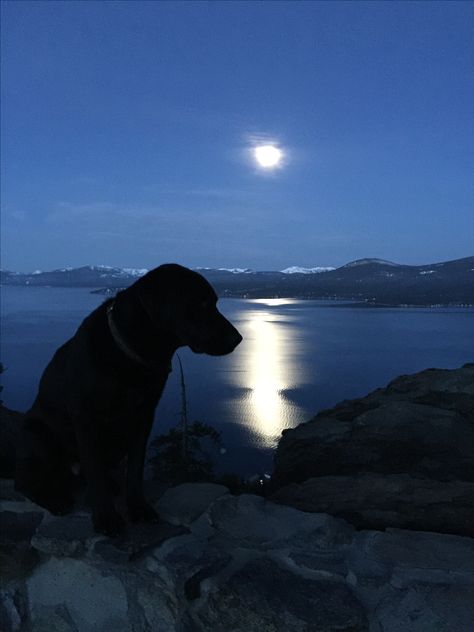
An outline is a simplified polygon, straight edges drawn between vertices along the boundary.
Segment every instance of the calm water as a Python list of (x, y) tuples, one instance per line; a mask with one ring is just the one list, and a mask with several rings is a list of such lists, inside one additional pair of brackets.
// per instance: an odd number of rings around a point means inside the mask
[[(196, 355), (186, 348), (179, 352), (184, 367), (190, 418), (212, 424), (222, 432), (226, 452), (217, 455), (219, 471), (235, 471), (247, 475), (271, 470), (272, 450), (282, 430), (309, 419), (316, 411), (333, 405), (340, 400), (364, 395), (400, 374), (414, 372), (430, 367), (455, 368), (474, 359), (474, 310), (458, 308), (415, 308), (397, 309), (359, 308), (328, 303), (287, 299), (269, 299), (249, 300), (225, 299), (219, 302), (221, 310), (237, 326), (245, 339), (231, 356), (219, 358)], [(72, 335), (83, 317), (103, 301), (103, 297), (91, 294), (88, 289), (4, 287), (2, 291), (2, 320), (1, 359), (7, 369), (3, 375), (3, 399), (6, 405), (19, 410), (26, 410), (33, 401), (41, 373), (56, 348)], [(176, 361), (158, 409), (154, 432), (159, 433), (178, 423), (180, 409), (179, 374)]]

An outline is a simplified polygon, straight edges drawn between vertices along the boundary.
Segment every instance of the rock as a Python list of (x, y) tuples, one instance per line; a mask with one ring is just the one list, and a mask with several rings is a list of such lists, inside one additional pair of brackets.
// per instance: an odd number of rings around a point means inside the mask
[(430, 369), (414, 375), (399, 377), (383, 389), (379, 389), (361, 399), (343, 402), (330, 410), (322, 411), (312, 420), (282, 434), (275, 458), (274, 488), (278, 489), (272, 499), (309, 511), (324, 511), (347, 519), (360, 528), (383, 528), (392, 526), (473, 535), (474, 496), (472, 492), (474, 481), (474, 363), (455, 370)]
[[(110, 629), (119, 632), (129, 629), (126, 623), (128, 606), (127, 594), (121, 581), (110, 572), (105, 572), (81, 560), (52, 558), (35, 570), (27, 582), (28, 597), (31, 610), (32, 629), (36, 629), (36, 624), (45, 626), (44, 620), (53, 619), (58, 630), (63, 626), (58, 623), (58, 608), (62, 608), (63, 613), (60, 619), (71, 627), (64, 627), (63, 630), (75, 629), (87, 632)], [(68, 619), (75, 627), (70, 625)]]
[(15, 601), (17, 597), (15, 589), (11, 590), (0, 590), (0, 630), (4, 631), (19, 632), (22, 625), (22, 617)]
[[(176, 596), (173, 591), (168, 589), (160, 579), (151, 577), (146, 579), (142, 578), (135, 582), (135, 585), (129, 588), (129, 603), (133, 604), (135, 611), (134, 616), (129, 617), (129, 626), (126, 630), (149, 630), (152, 632), (171, 632), (180, 630), (180, 622), (182, 615), (180, 605)], [(133, 621), (134, 625), (130, 625)]]
[(432, 632), (471, 632), (474, 619), (474, 538), (464, 536), (472, 534), (474, 486), (472, 443), (474, 382), (472, 365), (456, 371), (427, 371), (395, 380), (386, 388), (318, 415), (315, 420), (285, 434), (277, 457), (277, 479), (281, 486), (270, 499), (252, 495), (231, 496), (223, 485), (188, 484), (164, 491), (162, 486), (150, 486), (150, 500), (171, 523), (135, 525), (119, 538), (111, 539), (93, 533), (88, 515), (76, 513), (58, 519), (17, 495), (8, 481), (0, 483), (2, 537), (0, 544), (0, 628), (2, 632), (98, 632), (148, 630), (160, 632), (305, 632)]
[(419, 584), (407, 589), (395, 592), (391, 598), (380, 604), (377, 615), (378, 620), (381, 630), (393, 632), (429, 632), (433, 631), (446, 632), (472, 632), (474, 616), (474, 587), (458, 587), (446, 585), (432, 586)]
[(116, 538), (96, 538), (96, 542), (94, 546), (94, 553), (106, 561), (118, 563), (123, 563), (136, 560), (144, 556), (167, 540), (189, 532), (184, 528), (161, 521), (158, 523), (143, 523), (135, 525), (130, 525), (126, 533)]
[(377, 578), (389, 581), (391, 586), (401, 589), (417, 583), (432, 584), (445, 584), (448, 576), (451, 584), (474, 586), (474, 539), (424, 532), (414, 532), (396, 529), (389, 529), (385, 532), (366, 531), (357, 533), (346, 556), (350, 567), (359, 580), (368, 577)]
[(229, 552), (220, 550), (207, 541), (191, 535), (183, 538), (177, 538), (156, 550), (147, 560), (147, 569), (156, 573), (165, 581), (177, 591), (180, 596), (188, 601), (193, 601), (201, 596), (201, 583), (210, 577), (217, 574), (230, 563), (232, 558)]
[(196, 520), (208, 507), (211, 502), (223, 495), (228, 493), (229, 491), (225, 486), (211, 483), (186, 483), (167, 489), (157, 502), (157, 509), (161, 517), (172, 524), (187, 526)]
[[(224, 494), (199, 507), (199, 517), (186, 528), (162, 523), (134, 527), (121, 538), (111, 539), (93, 534), (85, 516), (77, 513), (61, 519), (46, 515), (29, 541), (33, 527), (28, 529), (24, 547), (31, 557), (19, 556), (16, 544), (7, 542), (1, 549), (0, 610), (2, 632), (98, 632), (144, 630), (170, 632), (245, 631), (346, 631), (423, 632), (430, 630), (470, 632), (474, 618), (474, 538), (395, 529), (384, 531), (357, 531), (345, 521), (322, 513), (307, 513), (252, 495), (234, 496)], [(202, 493), (202, 487), (197, 484), (176, 491), (183, 509)], [(27, 503), (9, 501), (7, 510), (28, 517)], [(163, 512), (173, 513), (175, 497), (170, 493), (170, 507), (162, 506)]]
[(344, 522), (325, 514), (313, 514), (305, 513), (269, 502), (259, 496), (245, 494), (237, 497), (231, 496), (222, 497), (209, 508), (208, 518), (216, 533), (210, 541), (218, 540), (237, 541), (243, 546), (264, 550), (284, 547), (287, 542), (291, 541), (294, 547), (298, 542), (306, 551), (311, 542), (318, 542), (318, 548), (329, 549), (351, 541), (353, 530)]
[(388, 525), (402, 528), (474, 536), (474, 483), (462, 481), (439, 482), (428, 479), (414, 478), (408, 475), (388, 475), (369, 473), (352, 476), (323, 476), (310, 479), (300, 484), (291, 484), (280, 489), (271, 496), (272, 501), (310, 512), (329, 512), (333, 515), (345, 519), (360, 529), (374, 528), (383, 529)]
[(87, 542), (97, 537), (92, 528), (90, 516), (86, 514), (71, 514), (66, 516), (60, 517), (49, 515), (38, 528), (32, 540), (32, 546), (39, 551), (57, 557), (67, 556), (72, 557), (79, 556), (85, 552), (87, 548)]
[(363, 608), (347, 586), (341, 583), (320, 581), (298, 577), (269, 560), (262, 559), (251, 562), (234, 575), (216, 592), (211, 594), (204, 606), (197, 611), (194, 617), (198, 630), (218, 632), (244, 632), (265, 630), (267, 632), (364, 632), (369, 630), (366, 614)]

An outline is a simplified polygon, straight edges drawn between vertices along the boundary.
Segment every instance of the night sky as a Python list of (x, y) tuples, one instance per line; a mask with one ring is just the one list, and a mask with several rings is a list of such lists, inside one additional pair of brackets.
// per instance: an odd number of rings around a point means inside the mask
[[(248, 267), (259, 270), (282, 269), (291, 266), (337, 266), (361, 257), (378, 257), (402, 263), (422, 264), (474, 255), (473, 167), (473, 132), (474, 2), (104, 2), (2, 2), (2, 10), (2, 269), (25, 271), (95, 264), (143, 268), (174, 260), (187, 266)], [(279, 148), (282, 158), (275, 168), (261, 168), (252, 154), (259, 144)]]

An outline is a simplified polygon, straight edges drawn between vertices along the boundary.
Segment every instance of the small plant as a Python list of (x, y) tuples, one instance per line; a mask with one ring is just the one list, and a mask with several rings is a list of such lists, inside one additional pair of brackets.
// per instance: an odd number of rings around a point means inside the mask
[(176, 484), (184, 482), (214, 480), (214, 472), (212, 459), (204, 447), (205, 443), (217, 447), (222, 445), (220, 433), (214, 427), (199, 421), (189, 423), (188, 416), (186, 388), (182, 364), (178, 355), (181, 389), (181, 418), (177, 427), (173, 428), (166, 434), (159, 436), (150, 444), (154, 453), (150, 460), (154, 478), (167, 483)]

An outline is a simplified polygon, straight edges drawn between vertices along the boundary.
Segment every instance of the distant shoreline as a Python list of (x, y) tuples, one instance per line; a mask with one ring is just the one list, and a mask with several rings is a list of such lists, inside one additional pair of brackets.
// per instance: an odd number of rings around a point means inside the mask
[[(357, 308), (357, 309), (380, 308), (397, 308), (401, 309), (408, 308), (428, 308), (432, 309), (443, 308), (451, 308), (474, 309), (474, 304), (466, 303), (434, 303), (395, 303), (371, 301), (362, 301), (348, 297), (334, 297), (300, 296), (294, 295), (290, 296), (264, 295), (252, 295), (224, 293), (219, 295), (219, 298), (224, 299), (253, 300), (264, 300), (283, 299), (307, 301), (321, 301), (320, 307)], [(124, 290), (127, 287), (111, 288), (107, 287), (99, 288), (93, 286), (57, 285), (18, 285), (2, 284), (2, 287), (21, 287), (26, 289), (37, 288), (49, 289), (54, 288), (60, 289), (61, 288), (89, 290), (89, 293), (103, 296), (107, 298), (115, 296), (117, 292)]]

